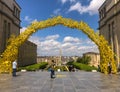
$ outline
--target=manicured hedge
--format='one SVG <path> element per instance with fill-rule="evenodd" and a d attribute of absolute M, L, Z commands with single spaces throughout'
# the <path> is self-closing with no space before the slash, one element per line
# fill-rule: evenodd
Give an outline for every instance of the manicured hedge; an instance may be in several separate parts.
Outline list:
<path fill-rule="evenodd" d="M 23 67 L 19 67 L 18 70 L 19 71 L 23 69 L 27 70 L 28 71 L 36 71 L 37 70 L 47 68 L 45 67 L 49 64 L 45 62 L 41 62 L 41 63 L 31 65 Z"/>
<path fill-rule="evenodd" d="M 95 67 L 84 64 L 79 63 L 75 62 L 73 64 L 74 67 L 80 70 L 90 71 L 95 70 L 97 70 L 97 68 Z"/>
<path fill-rule="evenodd" d="M 62 71 L 68 71 L 66 67 L 67 66 L 55 66 L 54 70 L 57 71 L 59 69 Z"/>

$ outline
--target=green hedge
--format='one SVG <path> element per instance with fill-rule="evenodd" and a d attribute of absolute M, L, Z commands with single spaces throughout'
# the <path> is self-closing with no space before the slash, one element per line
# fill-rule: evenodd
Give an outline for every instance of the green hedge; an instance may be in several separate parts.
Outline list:
<path fill-rule="evenodd" d="M 27 70 L 28 71 L 36 71 L 37 70 L 47 68 L 45 67 L 49 64 L 45 62 L 41 62 L 41 63 L 31 65 L 23 67 L 19 67 L 18 70 L 19 71 L 23 69 Z"/>
<path fill-rule="evenodd" d="M 75 62 L 74 61 L 73 66 L 76 68 L 82 70 L 88 71 L 97 70 L 97 68 L 95 67 L 84 64 L 79 63 Z"/>
<path fill-rule="evenodd" d="M 57 71 L 59 69 L 62 71 L 67 71 L 66 67 L 64 66 L 55 66 L 54 70 Z"/>

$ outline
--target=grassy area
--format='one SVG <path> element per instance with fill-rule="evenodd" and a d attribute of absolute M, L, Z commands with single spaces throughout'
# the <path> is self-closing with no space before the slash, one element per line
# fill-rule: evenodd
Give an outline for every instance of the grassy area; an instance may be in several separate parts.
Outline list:
<path fill-rule="evenodd" d="M 74 67 L 80 70 L 90 71 L 95 70 L 99 70 L 95 67 L 91 66 L 88 65 L 75 62 L 72 63 Z"/>
<path fill-rule="evenodd" d="M 59 69 L 62 71 L 68 71 L 66 67 L 67 66 L 55 66 L 54 70 L 57 71 Z"/>
<path fill-rule="evenodd" d="M 47 67 L 48 63 L 44 62 L 42 62 L 40 63 L 31 65 L 23 67 L 19 67 L 18 70 L 19 71 L 23 69 L 27 70 L 28 71 L 35 71 L 41 69 L 45 69 Z M 76 62 L 73 62 L 69 65 L 73 65 L 76 69 L 88 71 L 97 70 L 99 70 L 95 67 L 94 67 L 84 64 Z M 56 66 L 55 69 L 56 72 L 58 68 L 59 69 L 62 71 L 68 71 L 66 67 L 64 66 Z"/>
<path fill-rule="evenodd" d="M 45 67 L 49 64 L 45 62 L 41 62 L 41 63 L 31 65 L 23 67 L 19 67 L 18 70 L 19 71 L 23 69 L 27 70 L 28 71 L 36 71 L 37 70 L 47 68 Z"/>

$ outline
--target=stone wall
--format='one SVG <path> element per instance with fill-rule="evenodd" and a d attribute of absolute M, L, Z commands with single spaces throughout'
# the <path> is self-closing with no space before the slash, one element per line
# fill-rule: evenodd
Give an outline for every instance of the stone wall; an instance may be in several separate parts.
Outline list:
<path fill-rule="evenodd" d="M 18 36 L 20 33 L 20 15 L 21 7 L 17 4 L 15 0 L 0 0 L 0 54 L 2 54 L 2 51 L 3 53 L 6 48 L 8 38 L 9 40 L 10 35 L 14 34 L 14 35 Z M 20 47 L 19 51 L 18 62 L 18 66 L 27 65 L 31 64 L 36 63 L 37 53 L 36 54 L 37 47 L 34 43 L 27 41 Z"/>
<path fill-rule="evenodd" d="M 0 54 L 4 51 L 6 47 L 7 41 L 11 34 L 12 35 L 13 34 L 17 36 L 20 34 L 20 19 L 14 15 L 14 11 L 13 6 L 14 4 L 17 8 L 19 12 L 20 10 L 20 8 L 17 3 L 16 4 L 14 0 L 1 0 L 0 3 Z"/>
<path fill-rule="evenodd" d="M 99 25 L 100 34 L 104 36 L 110 45 L 115 54 L 115 58 L 117 62 L 118 67 L 119 65 L 120 49 L 120 35 L 119 37 L 120 29 L 120 20 L 119 22 L 120 18 L 120 7 L 119 9 L 120 5 L 120 0 L 113 0 L 110 2 L 115 2 L 111 4 L 113 5 L 109 7 L 108 5 L 111 5 L 107 3 L 108 2 L 104 3 L 104 7 L 103 5 L 99 10 L 100 13 L 103 9 L 103 8 L 107 8 L 108 9 L 104 12 L 105 14 L 103 15 L 106 15 L 102 18 L 100 18 Z"/>
<path fill-rule="evenodd" d="M 37 59 L 36 61 L 37 57 L 37 45 L 36 45 L 33 43 L 29 41 L 27 41 L 22 45 L 21 46 L 19 49 L 19 55 L 18 62 L 18 66 L 24 66 L 33 64 L 37 63 Z"/>
<path fill-rule="evenodd" d="M 88 52 L 83 54 L 84 56 L 88 56 L 92 59 L 90 61 L 90 66 L 93 66 L 98 67 L 98 66 L 100 63 L 100 54 L 98 53 L 92 52 Z"/>

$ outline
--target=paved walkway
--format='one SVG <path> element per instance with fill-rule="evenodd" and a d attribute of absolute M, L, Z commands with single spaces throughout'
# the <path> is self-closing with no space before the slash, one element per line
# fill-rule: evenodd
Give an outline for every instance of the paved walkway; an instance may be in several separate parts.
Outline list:
<path fill-rule="evenodd" d="M 18 76 L 13 78 L 11 75 L 5 74 L 0 74 L 0 92 L 120 92 L 120 75 L 105 75 L 101 73 L 95 72 L 97 73 L 89 72 L 82 72 L 84 71 L 76 72 L 57 72 L 56 74 L 57 78 L 53 79 L 50 79 L 50 72 L 44 72 L 38 71 L 36 72 L 27 72 L 23 73 L 21 72 L 17 73 L 18 75 Z"/>

